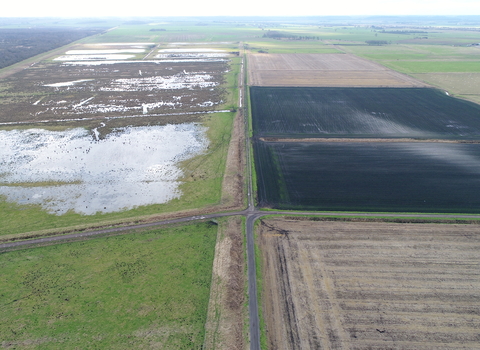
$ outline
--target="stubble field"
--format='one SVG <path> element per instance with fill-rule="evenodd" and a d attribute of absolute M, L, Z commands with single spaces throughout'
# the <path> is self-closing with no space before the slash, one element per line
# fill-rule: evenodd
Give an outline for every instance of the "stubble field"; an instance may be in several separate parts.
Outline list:
<path fill-rule="evenodd" d="M 356 222 L 318 222 L 277 219 L 268 219 L 261 222 L 258 239 L 262 250 L 263 282 L 263 306 L 270 349 L 415 349 L 419 350 L 476 349 L 480 340 L 478 330 L 480 325 L 479 292 L 480 228 L 476 225 L 362 223 Z"/>
<path fill-rule="evenodd" d="M 338 87 L 342 86 L 361 87 L 387 86 L 406 87 L 420 87 L 425 85 L 412 78 L 389 69 L 371 61 L 365 60 L 353 55 L 345 54 L 249 54 L 249 84 L 253 86 L 333 86 Z"/>

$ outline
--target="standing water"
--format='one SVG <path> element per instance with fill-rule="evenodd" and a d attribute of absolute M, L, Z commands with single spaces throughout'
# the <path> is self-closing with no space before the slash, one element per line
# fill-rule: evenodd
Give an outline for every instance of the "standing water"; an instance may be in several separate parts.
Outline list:
<path fill-rule="evenodd" d="M 99 139 L 97 134 L 81 128 L 64 131 L 50 131 L 39 129 L 0 131 L 0 194 L 6 197 L 8 201 L 24 204 L 39 204 L 49 212 L 60 215 L 72 210 L 78 213 L 90 215 L 99 212 L 112 212 L 133 208 L 137 206 L 164 203 L 181 195 L 179 188 L 182 173 L 178 163 L 200 154 L 206 150 L 208 143 L 205 133 L 205 128 L 193 123 L 187 124 L 120 128 L 115 130 L 103 139 Z"/>

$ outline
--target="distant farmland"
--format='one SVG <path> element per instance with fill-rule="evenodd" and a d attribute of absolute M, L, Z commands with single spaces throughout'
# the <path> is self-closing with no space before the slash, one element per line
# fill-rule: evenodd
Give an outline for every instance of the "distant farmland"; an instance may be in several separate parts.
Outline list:
<path fill-rule="evenodd" d="M 375 137 L 464 138 L 477 138 L 480 133 L 480 106 L 472 103 L 450 97 L 437 90 L 424 88 L 322 88 L 318 87 L 302 88 L 274 87 L 251 87 L 251 93 L 254 130 L 256 136 L 303 137 L 334 137 L 340 135 L 344 137 Z"/>
<path fill-rule="evenodd" d="M 249 54 L 249 83 L 253 86 L 325 86 L 340 87 L 344 86 L 367 87 L 421 87 L 426 85 L 414 79 L 373 62 L 348 54 L 336 54 Z"/>

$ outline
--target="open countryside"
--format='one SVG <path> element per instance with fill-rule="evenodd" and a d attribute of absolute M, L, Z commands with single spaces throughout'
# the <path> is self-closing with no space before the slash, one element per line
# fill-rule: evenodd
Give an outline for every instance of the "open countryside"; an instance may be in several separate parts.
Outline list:
<path fill-rule="evenodd" d="M 480 205 L 478 199 L 480 123 L 478 92 L 460 79 L 475 77 L 480 25 L 452 25 L 440 18 L 434 27 L 429 19 L 405 17 L 408 24 L 372 17 L 371 21 L 343 19 L 341 25 L 332 18 L 277 20 L 247 17 L 233 20 L 153 19 L 147 23 L 133 23 L 111 18 L 96 23 L 97 34 L 0 70 L 0 162 L 1 281 L 0 303 L 2 307 L 1 346 L 8 349 L 64 349 L 87 348 L 124 349 L 338 349 L 476 349 L 478 342 L 478 229 Z M 55 25 L 78 24 L 71 19 L 58 21 Z M 12 27 L 12 21 L 0 21 L 0 25 Z"/>

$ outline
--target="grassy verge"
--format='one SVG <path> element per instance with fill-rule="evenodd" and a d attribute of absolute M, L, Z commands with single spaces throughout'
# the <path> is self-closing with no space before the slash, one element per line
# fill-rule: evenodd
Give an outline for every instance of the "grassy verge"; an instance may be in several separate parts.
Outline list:
<path fill-rule="evenodd" d="M 248 344 L 250 335 L 249 328 L 250 324 L 249 313 L 249 295 L 248 290 L 249 286 L 248 281 L 248 267 L 249 266 L 245 265 L 244 274 L 244 305 L 243 303 L 244 313 L 245 317 L 244 318 L 243 331 L 245 344 Z M 242 243 L 244 248 L 243 253 L 244 262 L 248 262 L 247 249 L 246 224 L 246 218 L 242 216 L 242 235 L 243 241 Z"/>
<path fill-rule="evenodd" d="M 226 81 L 224 85 L 225 90 L 225 103 L 219 109 L 227 109 L 234 110 L 238 108 L 239 104 L 238 98 L 239 94 L 238 89 L 238 77 L 240 73 L 241 62 L 241 58 L 235 57 L 237 58 L 231 58 L 230 71 L 226 75 Z"/>
<path fill-rule="evenodd" d="M 262 299 L 263 295 L 263 286 L 262 263 L 262 256 L 261 250 L 258 243 L 258 238 L 256 233 L 254 233 L 255 251 L 256 273 L 257 289 L 258 311 L 259 316 L 260 338 L 260 346 L 262 350 L 268 350 L 266 327 L 265 321 L 263 315 L 263 303 Z M 255 224 L 254 232 L 256 232 L 259 224 L 259 220 Z"/>
<path fill-rule="evenodd" d="M 254 200 L 256 205 L 257 196 L 256 196 L 258 188 L 257 187 L 257 176 L 256 169 L 255 165 L 254 146 L 251 142 L 251 138 L 253 137 L 253 125 L 250 96 L 250 90 L 248 86 L 246 86 L 245 91 L 246 96 L 245 97 L 245 110 L 247 114 L 248 126 L 248 135 L 249 139 L 246 141 L 250 143 L 250 147 L 246 148 L 249 153 L 250 164 L 246 164 L 251 168 L 252 186 L 252 191 L 253 191 L 252 195 L 255 195 Z M 248 79 L 248 73 L 245 73 L 246 75 L 245 81 Z M 247 68 L 245 64 L 245 72 L 247 72 Z"/>
<path fill-rule="evenodd" d="M 217 230 L 217 226 L 209 223 L 197 224 L 152 230 L 90 240 L 8 252 L 0 255 L 2 270 L 0 277 L 0 298 L 1 302 L 0 335 L 3 347 L 46 349 L 84 349 L 88 348 L 117 349 L 150 348 L 154 346 L 181 349 L 200 349 L 203 343 L 204 329 L 208 303 Z"/>
<path fill-rule="evenodd" d="M 162 204 L 143 206 L 127 211 L 113 213 L 89 215 L 82 215 L 72 212 L 59 216 L 48 213 L 38 205 L 21 205 L 5 201 L 0 196 L 0 221 L 2 225 L 0 232 L 0 236 L 44 230 L 50 230 L 50 232 L 62 232 L 68 229 L 83 228 L 93 225 L 111 225 L 146 216 L 190 209 L 210 207 L 220 203 L 223 177 L 225 168 L 226 154 L 229 144 L 234 113 L 220 113 L 205 117 L 204 124 L 208 129 L 207 133 L 210 143 L 208 151 L 204 154 L 187 161 L 182 162 L 181 167 L 185 174 L 180 189 L 183 195 L 178 199 Z"/>

